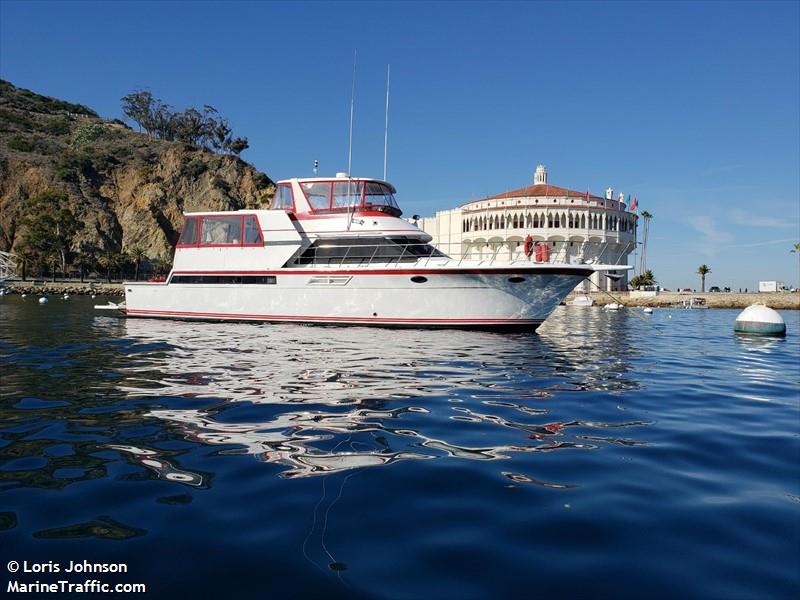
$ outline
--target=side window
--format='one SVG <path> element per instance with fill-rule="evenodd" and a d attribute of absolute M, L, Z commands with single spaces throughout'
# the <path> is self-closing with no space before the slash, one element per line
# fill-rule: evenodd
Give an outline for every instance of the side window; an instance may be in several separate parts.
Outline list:
<path fill-rule="evenodd" d="M 290 185 L 286 184 L 280 184 L 277 189 L 270 208 L 274 209 L 293 210 L 294 208 L 292 189 Z"/>
<path fill-rule="evenodd" d="M 184 227 L 178 243 L 178 245 L 195 245 L 197 242 L 197 223 L 198 219 L 195 217 L 189 217 L 184 220 Z"/>
<path fill-rule="evenodd" d="M 360 206 L 363 186 L 363 182 L 347 181 L 349 182 L 336 182 L 333 186 L 333 201 L 332 208 L 339 208 L 353 206 Z"/>
<path fill-rule="evenodd" d="M 241 244 L 242 236 L 242 218 L 239 216 L 214 216 L 202 218 L 201 237 L 201 245 L 207 245 L 230 244 Z"/>
<path fill-rule="evenodd" d="M 314 182 L 312 183 L 302 183 L 303 190 L 307 197 L 311 208 L 315 210 L 322 210 L 330 208 L 330 200 L 331 184 L 328 182 Z"/>
<path fill-rule="evenodd" d="M 244 219 L 244 244 L 258 244 L 262 242 L 261 232 L 256 219 L 254 216 L 246 216 Z"/>

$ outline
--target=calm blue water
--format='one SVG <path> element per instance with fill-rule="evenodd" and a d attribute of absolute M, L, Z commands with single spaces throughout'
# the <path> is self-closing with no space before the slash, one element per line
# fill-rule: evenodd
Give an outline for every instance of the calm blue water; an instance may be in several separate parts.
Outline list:
<path fill-rule="evenodd" d="M 7 590 L 7 560 L 127 562 L 128 575 L 99 575 L 105 582 L 144 582 L 150 597 L 253 597 L 484 598 L 545 596 L 595 598 L 790 598 L 800 594 L 800 313 L 785 312 L 790 335 L 783 339 L 737 337 L 731 332 L 737 310 L 658 310 L 648 317 L 633 309 L 609 315 L 598 309 L 559 308 L 537 335 L 124 320 L 92 314 L 90 299 L 53 300 L 41 307 L 31 298 L 0 298 L 0 588 Z M 19 581 L 55 581 L 56 575 L 18 576 Z"/>

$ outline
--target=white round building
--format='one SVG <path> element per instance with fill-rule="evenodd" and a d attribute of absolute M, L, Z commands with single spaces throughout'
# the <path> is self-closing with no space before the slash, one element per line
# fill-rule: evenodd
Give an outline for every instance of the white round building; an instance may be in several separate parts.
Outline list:
<path fill-rule="evenodd" d="M 605 198 L 548 184 L 545 166 L 537 165 L 533 185 L 474 201 L 457 208 L 437 212 L 435 217 L 421 218 L 417 224 L 434 238 L 432 243 L 448 254 L 474 259 L 525 259 L 525 241 L 529 236 L 535 245 L 545 247 L 548 260 L 556 262 L 597 262 L 626 265 L 630 254 L 636 247 L 637 214 L 629 211 L 621 194 L 617 200 L 613 200 L 613 190 L 607 189 Z M 615 278 L 597 272 L 591 277 L 592 285 L 586 280 L 577 288 L 582 291 L 627 289 L 627 271 L 619 271 L 621 277 Z"/>

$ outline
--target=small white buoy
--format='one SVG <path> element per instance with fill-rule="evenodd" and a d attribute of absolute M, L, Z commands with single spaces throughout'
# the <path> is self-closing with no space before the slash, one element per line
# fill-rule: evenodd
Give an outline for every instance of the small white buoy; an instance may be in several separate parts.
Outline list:
<path fill-rule="evenodd" d="M 672 317 L 671 313 L 669 316 L 668 314 L 668 318 L 671 319 Z"/>
<path fill-rule="evenodd" d="M 734 326 L 734 332 L 751 334 L 764 335 L 784 336 L 786 333 L 786 327 L 785 322 L 778 312 L 762 304 L 753 304 L 744 309 L 736 319 Z"/>
<path fill-rule="evenodd" d="M 26 298 L 27 296 L 27 294 L 23 293 L 22 295 L 21 293 L 21 298 Z"/>
<path fill-rule="evenodd" d="M 651 314 L 653 313 L 653 309 L 650 307 L 645 307 L 642 311 L 646 314 Z"/>
<path fill-rule="evenodd" d="M 67 294 L 64 294 L 63 297 L 64 300 L 67 300 L 71 297 Z"/>
<path fill-rule="evenodd" d="M 40 305 L 41 304 L 45 304 L 49 302 L 48 301 L 47 297 L 40 297 L 38 301 Z"/>
<path fill-rule="evenodd" d="M 96 296 L 97 295 L 93 294 L 91 296 L 92 299 L 96 298 Z"/>

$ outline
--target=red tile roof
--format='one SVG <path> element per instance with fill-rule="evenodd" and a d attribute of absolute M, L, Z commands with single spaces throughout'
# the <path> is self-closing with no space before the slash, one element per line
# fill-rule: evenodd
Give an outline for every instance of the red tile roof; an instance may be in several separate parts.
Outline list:
<path fill-rule="evenodd" d="M 576 197 L 585 198 L 587 193 L 568 189 L 548 184 L 535 184 L 526 187 L 500 194 L 481 199 L 484 200 L 493 200 L 510 198 L 531 197 Z M 603 201 L 605 198 L 589 194 L 589 199 Z"/>

